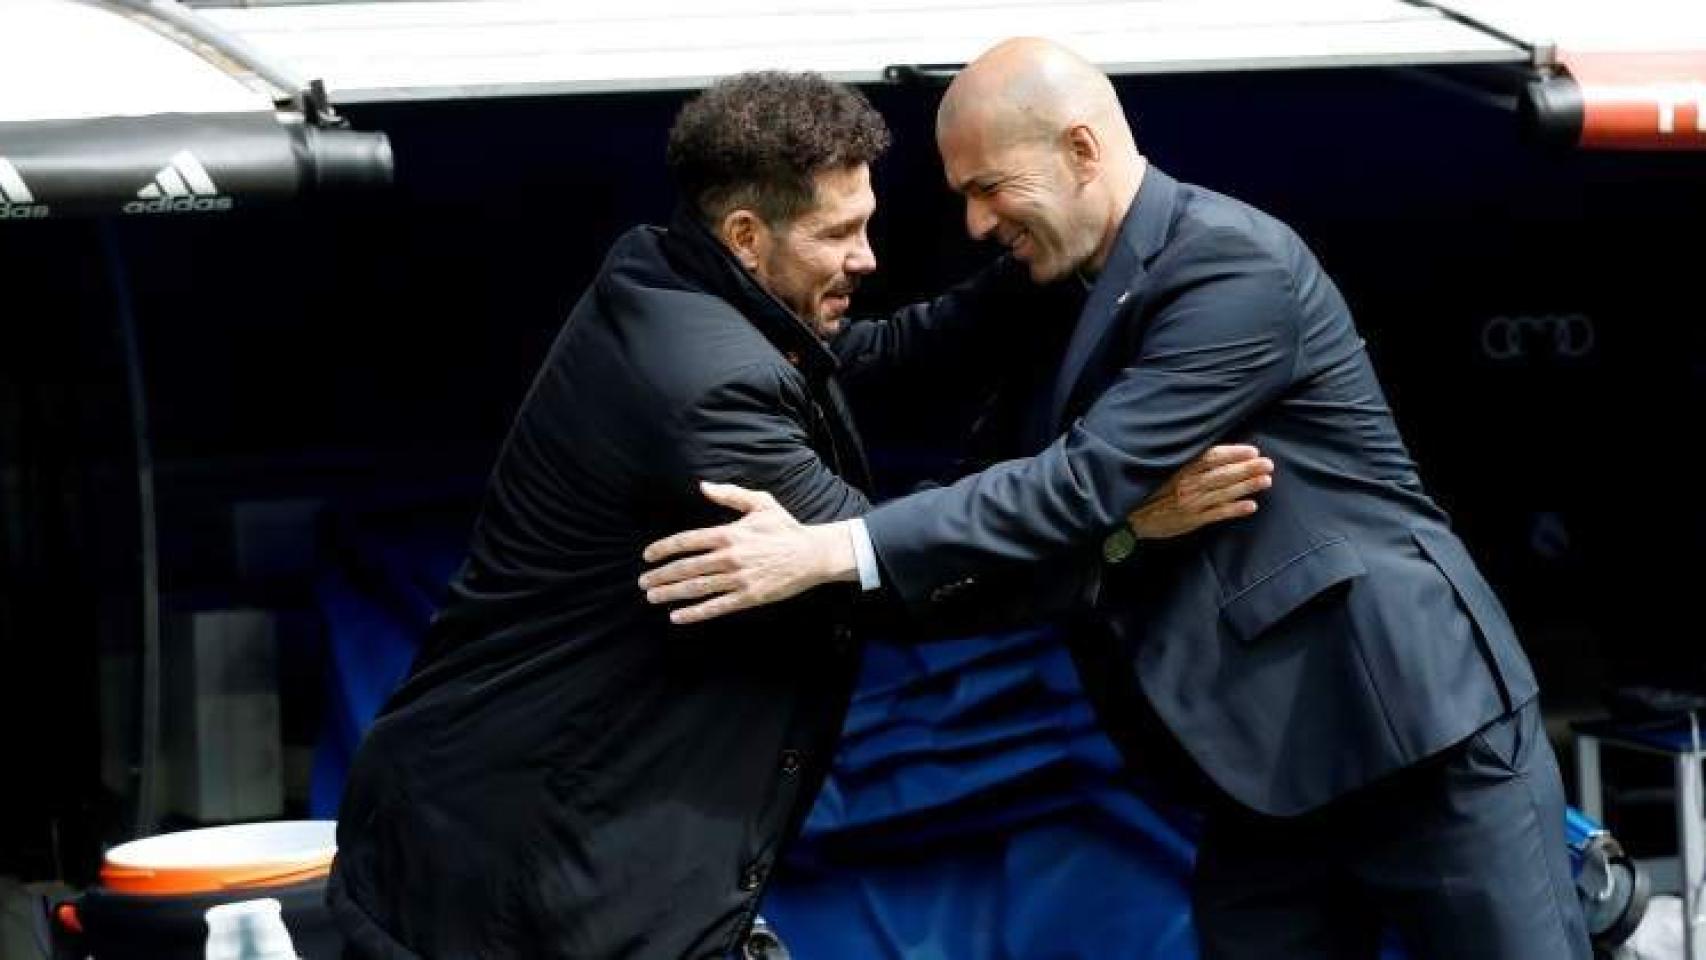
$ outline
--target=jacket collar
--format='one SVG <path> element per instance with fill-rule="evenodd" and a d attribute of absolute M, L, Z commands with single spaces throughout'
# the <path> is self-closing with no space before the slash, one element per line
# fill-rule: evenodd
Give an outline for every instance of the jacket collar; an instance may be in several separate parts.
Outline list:
<path fill-rule="evenodd" d="M 1143 283 L 1147 266 L 1165 245 L 1178 203 L 1179 183 L 1151 164 L 1144 173 L 1139 190 L 1125 216 L 1103 269 L 1092 286 L 1063 358 L 1051 398 L 1051 421 L 1060 426 L 1067 415 L 1068 405 L 1084 369 L 1112 329 L 1128 297 Z"/>
<path fill-rule="evenodd" d="M 663 240 L 665 254 L 680 273 L 703 286 L 706 291 L 728 302 L 750 321 L 772 345 L 803 372 L 821 375 L 833 373 L 838 368 L 838 361 L 824 342 L 780 301 L 761 286 L 716 237 L 683 205 L 676 210 Z"/>
<path fill-rule="evenodd" d="M 1149 263 L 1165 244 L 1174 218 L 1180 187 L 1177 181 L 1150 163 L 1146 169 L 1138 192 L 1121 228 L 1119 242 L 1127 247 L 1144 264 Z"/>

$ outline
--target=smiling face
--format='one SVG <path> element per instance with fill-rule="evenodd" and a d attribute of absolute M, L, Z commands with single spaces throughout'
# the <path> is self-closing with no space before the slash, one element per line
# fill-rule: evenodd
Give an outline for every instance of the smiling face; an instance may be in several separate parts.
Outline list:
<path fill-rule="evenodd" d="M 987 124 L 968 121 L 942 127 L 937 140 L 949 186 L 964 197 L 966 228 L 973 238 L 992 237 L 1028 266 L 1032 277 L 1039 282 L 1055 280 L 1091 265 L 1103 240 L 1105 224 L 1075 160 L 1070 137 L 997 137 Z"/>
<path fill-rule="evenodd" d="M 753 218 L 750 237 L 732 237 L 729 245 L 758 282 L 823 339 L 838 332 L 860 278 L 876 270 L 876 260 L 868 242 L 867 227 L 876 207 L 868 165 L 861 165 L 820 171 L 814 175 L 814 201 L 811 207 L 782 224 L 770 224 L 744 210 Z"/>

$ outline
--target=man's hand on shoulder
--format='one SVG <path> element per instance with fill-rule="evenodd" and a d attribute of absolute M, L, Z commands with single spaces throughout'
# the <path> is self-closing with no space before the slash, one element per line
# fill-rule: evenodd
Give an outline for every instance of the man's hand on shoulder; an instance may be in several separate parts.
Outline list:
<path fill-rule="evenodd" d="M 740 520 L 722 526 L 681 532 L 647 545 L 643 554 L 645 562 L 664 564 L 644 574 L 638 582 L 650 603 L 659 604 L 695 600 L 702 601 L 670 612 L 672 623 L 690 624 L 792 597 L 812 587 L 835 581 L 858 581 L 856 559 L 846 521 L 819 525 L 802 525 L 767 493 L 733 485 L 704 482 L 700 487 L 710 500 L 745 514 Z"/>
<path fill-rule="evenodd" d="M 1251 497 L 1273 485 L 1273 461 L 1260 456 L 1258 448 L 1248 445 L 1223 445 L 1213 447 L 1182 468 L 1147 500 L 1128 516 L 1128 522 L 1138 539 L 1164 539 L 1188 534 L 1206 525 L 1246 516 L 1255 513 L 1258 505 Z"/>

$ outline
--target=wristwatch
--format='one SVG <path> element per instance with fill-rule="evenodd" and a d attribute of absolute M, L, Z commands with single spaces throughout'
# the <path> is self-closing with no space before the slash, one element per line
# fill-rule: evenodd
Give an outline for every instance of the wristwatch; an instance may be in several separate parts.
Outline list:
<path fill-rule="evenodd" d="M 1128 522 L 1121 525 L 1119 529 L 1106 537 L 1102 545 L 1102 553 L 1104 560 L 1111 564 L 1118 564 L 1129 558 L 1136 549 L 1137 537 Z"/>

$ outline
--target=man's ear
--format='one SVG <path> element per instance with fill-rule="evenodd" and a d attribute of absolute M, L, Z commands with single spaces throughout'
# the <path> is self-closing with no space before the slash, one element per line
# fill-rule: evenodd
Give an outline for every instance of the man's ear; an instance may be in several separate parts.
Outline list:
<path fill-rule="evenodd" d="M 1101 173 L 1103 149 L 1099 138 L 1093 128 L 1086 124 L 1075 124 L 1064 131 L 1063 138 L 1068 161 L 1078 183 L 1087 185 Z"/>
<path fill-rule="evenodd" d="M 768 224 L 751 209 L 738 208 L 726 214 L 720 223 L 717 232 L 724 245 L 748 271 L 756 270 L 770 244 L 770 232 Z"/>

